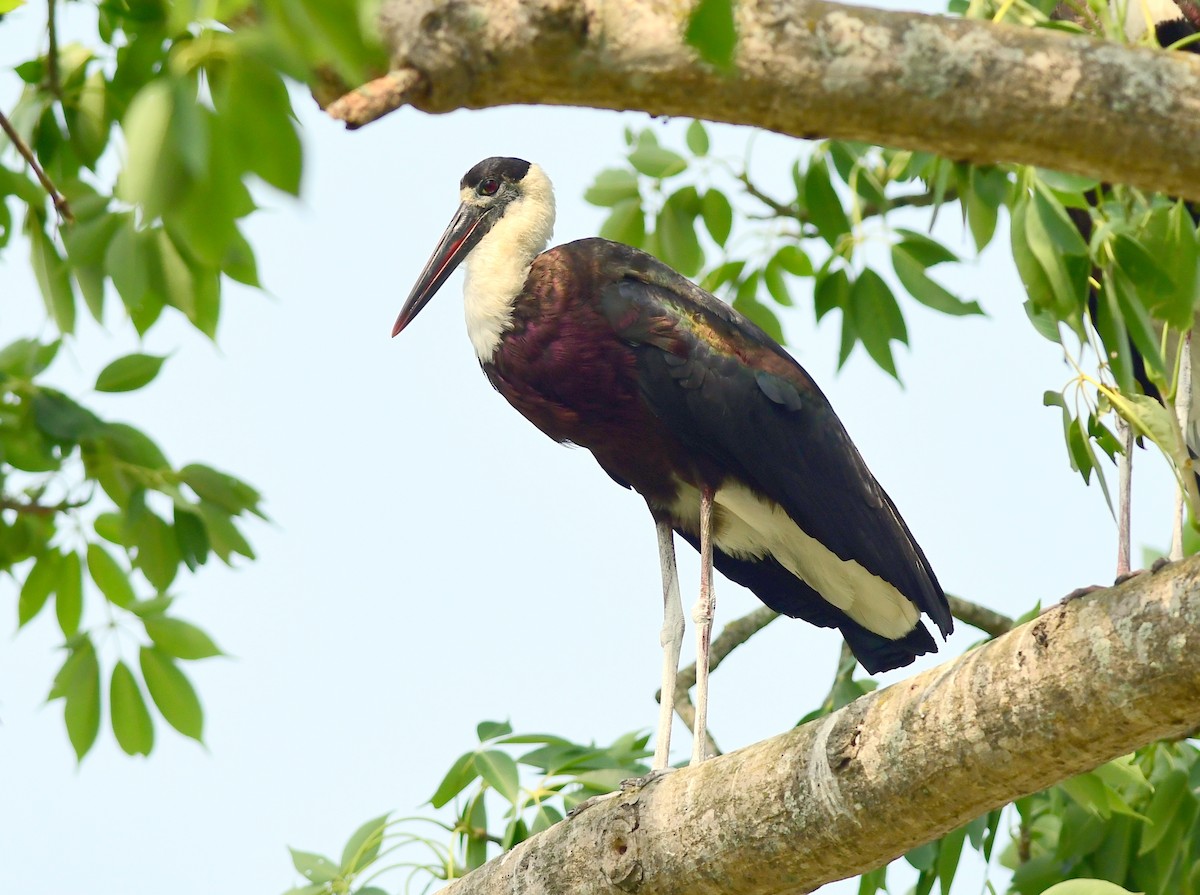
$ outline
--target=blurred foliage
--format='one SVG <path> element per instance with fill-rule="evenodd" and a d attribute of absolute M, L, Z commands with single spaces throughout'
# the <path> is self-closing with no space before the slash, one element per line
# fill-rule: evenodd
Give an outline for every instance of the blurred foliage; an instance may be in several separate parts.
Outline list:
<path fill-rule="evenodd" d="M 264 186 L 295 196 L 301 186 L 302 152 L 287 87 L 288 79 L 341 78 L 353 84 L 383 67 L 383 54 L 370 35 L 372 10 L 355 0 L 301 0 L 297 2 L 107 0 L 97 3 L 50 3 L 46 42 L 57 52 L 33 56 L 13 68 L 23 87 L 15 106 L 3 112 L 17 139 L 0 138 L 0 252 L 19 226 L 30 247 L 30 263 L 57 339 L 19 338 L 0 348 L 0 571 L 13 581 L 19 626 L 29 624 L 53 599 L 65 655 L 48 697 L 63 700 L 67 733 L 80 760 L 95 742 L 106 708 L 117 744 L 129 754 L 148 754 L 155 740 L 149 704 L 177 731 L 200 740 L 204 723 L 200 702 L 180 663 L 221 654 L 209 636 L 171 612 L 182 568 L 194 572 L 214 554 L 225 563 L 254 554 L 236 520 L 262 513 L 258 492 L 235 477 L 198 462 L 175 468 L 149 434 L 129 424 L 107 421 L 47 381 L 60 346 L 75 340 L 80 306 L 100 325 L 146 335 L 166 314 L 178 314 L 211 340 L 216 337 L 225 282 L 259 285 L 255 254 L 240 230 Z M 139 352 L 115 359 L 97 373 L 97 392 L 133 392 L 152 384 L 167 358 Z M 81 41 L 60 42 L 64 17 Z M 56 194 L 33 171 L 26 158 L 33 155 Z M 20 4 L 0 4 L 0 15 Z"/>
<path fill-rule="evenodd" d="M 452 804 L 452 819 L 448 822 L 418 817 L 391 819 L 389 814 L 364 823 L 345 844 L 340 862 L 315 853 L 292 850 L 294 868 L 307 881 L 285 895 L 382 895 L 385 891 L 375 881 L 384 874 L 403 872 L 404 892 L 425 891 L 438 882 L 454 879 L 481 866 L 489 859 L 553 825 L 590 798 L 616 790 L 622 781 L 647 773 L 647 735 L 628 733 L 606 747 L 579 744 L 559 736 L 544 734 L 514 734 L 509 722 L 483 721 L 477 727 L 479 746 L 457 757 L 428 802 L 435 810 Z M 420 833 L 431 826 L 441 833 Z"/>

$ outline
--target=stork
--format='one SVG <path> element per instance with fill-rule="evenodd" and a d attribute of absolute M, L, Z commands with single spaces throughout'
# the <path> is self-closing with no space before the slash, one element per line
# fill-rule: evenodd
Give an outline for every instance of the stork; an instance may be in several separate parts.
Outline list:
<path fill-rule="evenodd" d="M 587 447 L 611 479 L 643 496 L 656 525 L 664 598 L 662 694 L 654 760 L 655 771 L 668 766 L 674 685 L 685 627 L 674 552 L 674 533 L 700 551 L 700 593 L 693 615 L 697 631 L 697 689 L 692 764 L 706 758 L 707 675 L 713 609 L 712 567 L 751 590 L 773 610 L 824 627 L 838 628 L 857 659 L 870 674 L 906 665 L 937 646 L 920 618 L 924 612 L 946 637 L 954 626 L 947 602 L 930 564 L 887 494 L 874 478 L 820 389 L 795 360 L 759 327 L 658 260 L 638 249 L 603 239 L 583 239 L 546 250 L 556 215 L 551 183 L 539 166 L 517 158 L 492 157 L 473 166 L 460 182 L 460 205 L 398 315 L 392 336 L 406 328 L 465 259 L 465 311 L 468 334 L 486 377 L 514 408 L 553 440 Z"/>

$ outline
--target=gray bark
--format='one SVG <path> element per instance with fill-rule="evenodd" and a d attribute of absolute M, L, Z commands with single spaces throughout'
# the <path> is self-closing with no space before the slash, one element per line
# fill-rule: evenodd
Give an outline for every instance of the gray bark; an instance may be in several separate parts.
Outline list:
<path fill-rule="evenodd" d="M 1155 739 L 1181 735 L 1200 726 L 1200 557 L 1048 609 L 1042 616 L 954 660 L 862 698 L 834 714 L 755 745 L 671 774 L 644 787 L 599 803 L 522 844 L 442 891 L 454 895 L 633 894 L 644 895 L 759 895 L 808 892 L 830 881 L 863 873 L 994 808 L 1127 753 Z"/>
<path fill-rule="evenodd" d="M 975 163 L 1014 162 L 1034 164 L 1200 200 L 1200 57 L 1128 47 L 1053 31 L 846 6 L 815 0 L 742 0 L 737 7 L 740 43 L 734 72 L 726 77 L 701 63 L 681 38 L 691 2 L 675 0 L 386 0 L 381 20 L 394 71 L 331 104 L 330 113 L 356 127 L 406 103 L 428 112 L 530 103 L 644 110 L 657 115 L 686 116 L 757 126 L 799 137 L 832 137 L 928 151 Z"/>

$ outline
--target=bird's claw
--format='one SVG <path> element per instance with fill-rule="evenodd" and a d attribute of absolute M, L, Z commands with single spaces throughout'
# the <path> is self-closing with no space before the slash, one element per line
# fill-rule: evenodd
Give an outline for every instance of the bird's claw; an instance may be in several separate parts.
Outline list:
<path fill-rule="evenodd" d="M 1134 578 L 1144 574 L 1155 574 L 1172 563 L 1167 557 L 1159 557 L 1150 565 L 1149 569 L 1139 569 L 1126 571 L 1117 575 L 1112 586 L 1119 586 Z M 1060 604 L 1065 604 L 1084 596 L 1108 588 L 1100 585 L 1090 585 L 1075 589 L 1061 599 Z"/>
<path fill-rule="evenodd" d="M 566 815 L 568 819 L 574 818 L 589 808 L 599 803 L 638 792 L 676 769 L 671 767 L 653 770 L 639 777 L 629 778 L 620 781 L 618 790 L 588 798 L 570 810 Z"/>

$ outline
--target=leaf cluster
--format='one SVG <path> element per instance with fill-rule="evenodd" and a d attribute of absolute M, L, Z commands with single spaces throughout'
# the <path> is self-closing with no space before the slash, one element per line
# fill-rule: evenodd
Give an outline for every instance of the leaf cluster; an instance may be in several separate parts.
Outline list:
<path fill-rule="evenodd" d="M 560 821 L 585 800 L 614 791 L 623 780 L 646 773 L 647 734 L 626 733 L 607 746 L 584 745 L 553 734 L 515 734 L 509 722 L 483 721 L 477 726 L 478 746 L 458 757 L 435 790 L 429 804 L 436 809 L 453 804 L 453 821 L 446 823 L 430 818 L 409 818 L 391 822 L 397 829 L 387 830 L 386 816 L 364 824 L 346 844 L 340 865 L 318 854 L 292 851 L 294 867 L 312 883 L 289 891 L 286 895 L 336 895 L 342 893 L 377 895 L 382 891 L 371 884 L 378 875 L 394 870 L 406 870 L 405 892 L 418 880 L 425 879 L 424 891 L 437 881 L 456 878 L 484 864 L 491 855 L 504 851 Z M 400 849 L 415 845 L 432 856 L 432 861 L 400 861 L 374 869 L 371 875 L 359 881 L 362 871 Z M 448 833 L 449 843 L 411 832 L 415 823 L 431 824 Z M 367 829 L 379 830 L 380 842 L 371 853 L 355 846 Z M 346 859 L 351 853 L 359 855 L 353 862 Z"/>
<path fill-rule="evenodd" d="M 1006 175 L 997 169 L 976 169 L 948 163 L 926 154 L 899 152 L 848 142 L 823 143 L 791 167 L 794 196 L 773 198 L 754 184 L 748 170 L 709 156 L 710 138 L 701 122 L 690 123 L 684 153 L 660 145 L 652 129 L 626 133 L 627 167 L 602 170 L 584 196 L 589 202 L 610 209 L 600 235 L 644 249 L 713 292 L 728 296 L 733 306 L 777 340 L 785 340 L 777 309 L 793 307 L 797 281 L 809 283 L 817 322 L 836 308 L 842 319 L 839 366 L 860 343 L 879 366 L 898 379 L 892 343 L 908 344 L 908 329 L 893 283 L 898 283 L 918 302 L 938 312 L 959 316 L 983 313 L 977 302 L 957 297 L 929 275 L 931 267 L 960 260 L 954 252 L 923 232 L 884 226 L 887 213 L 896 207 L 935 206 L 956 195 L 969 195 L 968 215 L 980 249 L 991 239 L 1006 191 Z M 891 269 L 881 275 L 866 251 L 878 241 L 887 244 Z M 735 208 L 746 225 L 745 232 L 734 232 Z"/>

